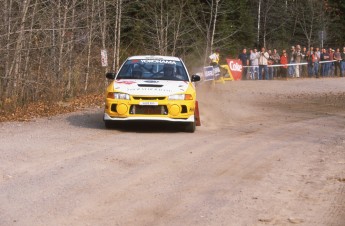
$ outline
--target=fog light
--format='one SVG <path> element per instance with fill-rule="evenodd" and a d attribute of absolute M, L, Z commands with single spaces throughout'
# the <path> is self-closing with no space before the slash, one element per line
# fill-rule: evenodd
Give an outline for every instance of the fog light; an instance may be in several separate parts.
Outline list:
<path fill-rule="evenodd" d="M 169 110 L 169 113 L 174 116 L 175 116 L 179 115 L 180 111 L 180 107 L 177 105 L 172 105 Z"/>
<path fill-rule="evenodd" d="M 116 108 L 118 114 L 122 115 L 127 113 L 128 109 L 127 105 L 125 104 L 118 104 Z"/>

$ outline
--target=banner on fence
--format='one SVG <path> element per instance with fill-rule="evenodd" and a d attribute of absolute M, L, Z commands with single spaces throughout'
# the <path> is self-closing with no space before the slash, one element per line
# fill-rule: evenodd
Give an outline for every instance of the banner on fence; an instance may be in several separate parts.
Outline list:
<path fill-rule="evenodd" d="M 239 59 L 226 59 L 231 73 L 235 81 L 236 80 L 241 80 L 242 76 L 242 69 L 243 69 L 241 60 Z"/>
<path fill-rule="evenodd" d="M 204 79 L 205 81 L 214 80 L 214 77 L 213 66 L 206 66 L 208 67 L 204 67 Z"/>
<path fill-rule="evenodd" d="M 221 75 L 220 69 L 219 66 L 214 66 L 216 67 L 213 67 L 214 78 L 215 80 L 219 80 Z"/>

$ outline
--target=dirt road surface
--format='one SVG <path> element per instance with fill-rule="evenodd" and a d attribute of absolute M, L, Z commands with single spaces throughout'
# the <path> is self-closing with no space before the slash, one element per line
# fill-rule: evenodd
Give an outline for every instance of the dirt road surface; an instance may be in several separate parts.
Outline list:
<path fill-rule="evenodd" d="M 332 78 L 327 79 L 306 79 L 282 81 L 242 81 L 220 84 L 198 83 L 197 88 L 202 124 L 194 134 L 181 132 L 173 125 L 140 123 L 120 126 L 111 130 L 104 129 L 101 107 L 70 114 L 38 119 L 28 122 L 9 122 L 0 124 L 0 225 L 67 225 L 174 225 L 257 226 L 274 225 L 345 226 L 345 78 Z"/>

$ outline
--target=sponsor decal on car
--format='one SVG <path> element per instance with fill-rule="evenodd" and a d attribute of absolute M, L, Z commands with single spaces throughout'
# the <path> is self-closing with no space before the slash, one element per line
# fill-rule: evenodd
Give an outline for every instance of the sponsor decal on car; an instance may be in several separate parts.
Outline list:
<path fill-rule="evenodd" d="M 153 80 L 146 80 L 142 82 L 149 83 L 159 83 L 159 81 Z"/>
<path fill-rule="evenodd" d="M 176 62 L 175 61 L 165 60 L 144 60 L 144 59 L 140 61 L 143 63 L 152 63 L 163 64 L 161 63 L 165 64 L 169 64 L 176 65 Z"/>
<path fill-rule="evenodd" d="M 158 88 L 152 87 L 140 87 L 136 88 L 129 88 L 125 91 L 131 92 L 132 91 L 149 91 L 164 92 L 173 92 L 173 90 L 171 89 Z"/>
<path fill-rule="evenodd" d="M 137 83 L 134 81 L 116 81 L 115 83 L 129 85 Z"/>

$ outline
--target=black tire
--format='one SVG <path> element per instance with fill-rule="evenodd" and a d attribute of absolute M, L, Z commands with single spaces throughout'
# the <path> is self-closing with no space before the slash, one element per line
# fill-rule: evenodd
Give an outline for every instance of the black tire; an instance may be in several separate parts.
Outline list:
<path fill-rule="evenodd" d="M 185 131 L 190 133 L 194 133 L 196 129 L 196 124 L 195 120 L 192 122 L 188 122 L 186 126 L 185 127 Z"/>
<path fill-rule="evenodd" d="M 113 122 L 108 120 L 104 120 L 105 128 L 108 129 L 112 129 L 114 126 Z"/>

